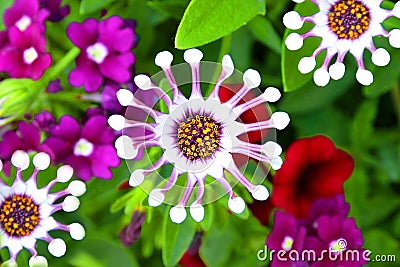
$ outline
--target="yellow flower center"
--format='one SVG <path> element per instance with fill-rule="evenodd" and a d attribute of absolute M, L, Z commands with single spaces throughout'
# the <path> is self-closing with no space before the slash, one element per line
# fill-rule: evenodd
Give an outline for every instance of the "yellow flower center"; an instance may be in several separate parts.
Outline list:
<path fill-rule="evenodd" d="M 11 236 L 18 237 L 22 237 L 30 235 L 30 234 L 39 223 L 40 220 L 39 215 L 39 206 L 29 197 L 19 195 L 15 195 L 8 198 L 1 204 L 0 213 L 0 226 L 5 232 Z"/>
<path fill-rule="evenodd" d="M 368 30 L 370 23 L 370 16 L 368 8 L 361 1 L 355 0 L 341 0 L 331 7 L 330 12 L 328 16 L 330 29 L 337 35 L 339 39 L 356 39 L 366 31 Z"/>
<path fill-rule="evenodd" d="M 180 123 L 177 134 L 178 134 L 178 145 L 182 152 L 189 160 L 193 161 L 201 158 L 205 159 L 210 158 L 214 155 L 215 152 L 220 146 L 219 138 L 221 133 L 221 125 L 211 118 L 206 116 L 199 115 L 195 115 L 195 116 L 187 118 L 186 121 Z"/>

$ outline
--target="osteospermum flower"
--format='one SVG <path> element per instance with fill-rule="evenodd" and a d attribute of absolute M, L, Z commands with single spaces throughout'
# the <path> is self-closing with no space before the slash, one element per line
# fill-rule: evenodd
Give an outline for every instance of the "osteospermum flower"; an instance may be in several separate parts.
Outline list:
<path fill-rule="evenodd" d="M 232 154 L 241 154 L 270 165 L 275 169 L 280 168 L 282 161 L 279 156 L 282 150 L 276 142 L 269 141 L 261 145 L 243 141 L 237 137 L 250 132 L 271 128 L 282 129 L 286 127 L 289 122 L 289 116 L 284 112 L 274 112 L 269 119 L 246 124 L 237 119 L 244 112 L 260 104 L 277 101 L 280 97 L 279 89 L 268 87 L 264 93 L 242 104 L 237 105 L 244 95 L 260 85 L 261 79 L 257 71 L 250 69 L 243 74 L 243 85 L 236 95 L 222 103 L 219 97 L 220 88 L 224 81 L 234 73 L 234 65 L 229 55 L 225 55 L 222 61 L 222 72 L 210 95 L 206 100 L 203 96 L 200 85 L 200 61 L 203 55 L 198 49 L 191 49 L 184 52 L 184 60 L 189 63 L 192 70 L 192 89 L 190 97 L 186 98 L 179 89 L 172 72 L 171 64 L 173 57 L 169 51 L 160 52 L 155 59 L 155 63 L 162 68 L 172 89 L 172 98 L 154 84 L 147 75 L 137 75 L 134 80 L 140 90 L 147 90 L 158 94 L 168 108 L 164 113 L 144 104 L 129 91 L 122 88 L 116 95 L 122 105 L 132 107 L 146 113 L 151 117 L 153 122 L 140 121 L 129 119 L 129 110 L 126 118 L 120 115 L 112 115 L 109 119 L 109 124 L 116 130 L 124 130 L 128 135 L 123 135 L 115 142 L 118 153 L 122 158 L 131 159 L 135 157 L 140 149 L 148 147 L 159 147 L 163 149 L 163 153 L 157 162 L 147 169 L 137 169 L 132 173 L 129 181 L 131 186 L 136 186 L 142 183 L 146 175 L 150 174 L 166 164 L 173 164 L 173 170 L 164 188 L 157 188 L 150 192 L 149 201 L 150 206 L 159 206 L 165 199 L 165 195 L 175 184 L 179 176 L 187 174 L 187 183 L 184 193 L 178 204 L 170 209 L 171 220 L 176 223 L 180 223 L 187 217 L 185 208 L 196 185 L 198 190 L 196 200 L 190 204 L 190 213 L 195 221 L 201 221 L 205 215 L 202 201 L 205 189 L 205 179 L 208 174 L 222 185 L 229 197 L 228 206 L 234 213 L 242 213 L 246 207 L 243 199 L 235 195 L 225 176 L 224 170 L 228 171 L 234 179 L 245 187 L 252 194 L 255 199 L 264 200 L 268 198 L 268 190 L 262 185 L 252 184 L 245 176 L 232 158 Z M 136 129 L 136 136 L 132 137 L 128 132 L 132 129 Z"/>
<path fill-rule="evenodd" d="M 51 216 L 56 212 L 62 210 L 69 212 L 75 211 L 79 206 L 79 200 L 77 197 L 83 195 L 86 190 L 85 184 L 80 181 L 72 181 L 66 189 L 58 192 L 50 193 L 50 190 L 58 183 L 64 183 L 69 181 L 74 173 L 72 169 L 69 165 L 61 166 L 57 171 L 57 177 L 46 186 L 42 188 L 38 188 L 37 183 L 37 176 L 40 171 L 47 169 L 50 163 L 50 159 L 49 155 L 43 152 L 36 154 L 33 158 L 34 169 L 29 179 L 25 182 L 22 177 L 22 172 L 29 167 L 30 160 L 28 154 L 21 150 L 17 150 L 13 155 L 11 161 L 17 170 L 15 180 L 10 187 L 0 179 L 0 248 L 8 247 L 10 258 L 9 262 L 15 263 L 17 256 L 24 247 L 33 255 L 29 261 L 29 266 L 40 263 L 47 266 L 47 260 L 42 256 L 38 256 L 36 249 L 36 241 L 40 239 L 48 242 L 48 249 L 51 254 L 56 257 L 60 257 L 64 255 L 66 251 L 66 244 L 62 239 L 51 237 L 48 232 L 54 230 L 60 230 L 69 232 L 72 238 L 76 240 L 82 240 L 85 235 L 85 231 L 82 225 L 78 223 L 74 223 L 67 225 L 58 222 Z M 65 199 L 61 202 L 57 201 L 62 198 Z M 0 160 L 0 170 L 2 166 L 2 162 Z"/>
<path fill-rule="evenodd" d="M 383 0 L 310 0 L 318 6 L 319 12 L 309 16 L 302 17 L 295 11 L 288 12 L 283 18 L 283 22 L 285 26 L 291 29 L 296 30 L 302 27 L 304 22 L 310 22 L 316 25 L 311 30 L 303 34 L 293 33 L 289 34 L 285 42 L 286 45 L 289 50 L 299 50 L 303 45 L 304 38 L 313 37 L 320 37 L 322 40 L 319 46 L 310 57 L 305 57 L 301 59 L 298 65 L 299 71 L 304 74 L 313 71 L 316 65 L 316 58 L 322 51 L 326 50 L 326 54 L 325 59 L 321 67 L 314 72 L 314 82 L 319 86 L 323 86 L 327 85 L 330 79 L 339 80 L 344 76 L 345 70 L 345 66 L 343 62 L 346 54 L 350 52 L 354 57 L 358 65 L 358 69 L 356 75 L 358 82 L 364 85 L 370 85 L 373 81 L 373 74 L 369 71 L 365 69 L 363 57 L 366 48 L 372 53 L 372 62 L 378 66 L 384 66 L 388 64 L 390 60 L 390 54 L 383 48 L 376 48 L 373 41 L 373 37 L 378 36 L 383 36 L 389 38 L 390 45 L 396 48 L 400 48 L 400 29 L 394 29 L 388 32 L 381 25 L 383 21 L 392 16 L 400 17 L 400 4 L 398 1 L 392 10 L 387 10 L 380 7 Z M 335 63 L 330 65 L 331 60 L 337 54 Z M 297 0 L 298 4 L 305 0 Z"/>

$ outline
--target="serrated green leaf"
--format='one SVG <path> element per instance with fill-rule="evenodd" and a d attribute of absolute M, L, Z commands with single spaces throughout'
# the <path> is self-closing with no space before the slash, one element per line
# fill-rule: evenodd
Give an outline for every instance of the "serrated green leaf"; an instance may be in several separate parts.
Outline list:
<path fill-rule="evenodd" d="M 259 14 L 265 15 L 265 2 L 262 0 L 222 0 L 218 1 L 212 0 L 192 0 L 186 10 L 177 31 L 175 42 L 175 47 L 179 49 L 184 49 L 201 46 L 216 40 L 231 33 L 244 25 L 254 17 Z"/>
<path fill-rule="evenodd" d="M 95 0 L 82 0 L 81 2 L 80 9 L 79 11 L 81 15 L 84 15 L 95 12 L 95 11 L 99 11 L 108 7 L 114 0 L 105 0 L 101 1 Z"/>
<path fill-rule="evenodd" d="M 282 56 L 281 60 L 282 76 L 282 80 L 285 92 L 293 91 L 299 88 L 312 79 L 312 73 L 306 74 L 301 74 L 297 67 L 299 62 L 301 58 L 307 56 L 311 56 L 320 43 L 320 38 L 308 38 L 304 40 L 304 46 L 299 50 L 295 51 L 291 51 L 287 49 L 285 44 L 286 43 L 282 42 Z M 295 10 L 302 15 L 317 12 L 318 10 L 314 3 L 310 1 L 306 1 L 296 5 Z M 301 31 L 302 32 L 306 32 L 311 28 L 313 24 L 306 23 Z M 320 56 L 317 57 L 317 66 L 321 65 L 322 58 L 325 53 L 326 52 L 322 52 Z M 284 36 L 284 40 L 286 39 L 287 35 L 294 31 L 286 29 Z"/>
<path fill-rule="evenodd" d="M 266 17 L 261 16 L 257 16 L 249 22 L 248 25 L 249 28 L 256 38 L 256 39 L 275 52 L 280 55 L 281 53 L 281 39 L 279 35 L 277 33 L 272 24 Z"/>
<path fill-rule="evenodd" d="M 187 218 L 182 224 L 176 224 L 172 222 L 167 214 L 169 213 L 169 208 L 164 216 L 162 238 L 163 236 L 162 245 L 162 259 L 165 266 L 175 266 L 188 248 L 189 248 L 195 234 L 195 225 L 193 221 Z"/>

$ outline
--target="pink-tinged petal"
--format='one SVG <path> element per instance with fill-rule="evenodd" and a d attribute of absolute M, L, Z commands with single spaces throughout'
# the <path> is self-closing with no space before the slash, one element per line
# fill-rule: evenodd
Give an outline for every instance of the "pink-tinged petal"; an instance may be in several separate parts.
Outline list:
<path fill-rule="evenodd" d="M 16 0 L 12 6 L 6 10 L 5 11 L 3 16 L 3 20 L 7 28 L 9 28 L 15 24 L 23 15 L 29 16 L 29 17 L 33 18 L 36 13 L 38 12 L 39 8 L 39 1 L 33 0 Z"/>
<path fill-rule="evenodd" d="M 77 87 L 84 86 L 85 92 L 94 92 L 98 90 L 103 83 L 103 79 L 102 75 L 98 72 L 98 66 L 87 58 L 85 53 L 81 53 L 77 59 L 77 67 L 69 73 L 69 81 L 71 85 Z"/>
<path fill-rule="evenodd" d="M 54 136 L 58 137 L 70 142 L 72 144 L 76 142 L 79 138 L 81 133 L 80 126 L 78 122 L 74 117 L 67 115 L 63 115 L 60 119 L 59 124 L 53 127 L 51 131 L 51 135 Z"/>
<path fill-rule="evenodd" d="M 43 31 L 44 29 L 44 24 L 46 20 L 50 15 L 50 11 L 46 10 L 48 9 L 43 8 L 41 9 L 36 13 L 35 18 L 35 22 L 39 23 L 39 24 L 43 25 Z"/>
<path fill-rule="evenodd" d="M 130 66 L 135 62 L 135 58 L 133 54 L 129 52 L 119 55 L 109 55 L 102 64 L 99 65 L 100 70 L 103 75 L 104 76 L 118 83 L 124 83 L 129 81 L 131 77 Z"/>
<path fill-rule="evenodd" d="M 53 160 L 54 160 L 56 164 L 58 164 L 64 161 L 73 151 L 72 145 L 67 141 L 63 139 L 56 137 L 51 137 L 47 138 L 44 142 L 44 146 L 41 148 L 49 148 L 52 152 Z M 42 150 L 45 151 L 46 153 L 46 150 Z"/>
<path fill-rule="evenodd" d="M 91 169 L 91 163 L 89 159 L 85 157 L 72 155 L 65 160 L 65 163 L 71 166 L 74 170 L 75 175 L 79 178 L 85 181 L 89 181 L 92 177 L 93 175 Z"/>
<path fill-rule="evenodd" d="M 81 23 L 73 22 L 68 26 L 67 30 L 67 34 L 68 38 L 72 41 L 73 44 L 82 49 L 86 49 L 86 47 L 95 43 L 96 41 L 97 35 L 98 21 L 92 18 L 90 18 L 85 20 L 85 21 Z"/>
<path fill-rule="evenodd" d="M 125 28 L 125 29 L 114 31 L 116 32 L 112 32 L 105 34 L 101 35 L 100 34 L 99 41 L 104 44 L 112 51 L 122 52 L 126 52 L 130 50 L 133 46 L 134 38 L 134 31 L 129 28 Z"/>
<path fill-rule="evenodd" d="M 111 179 L 112 177 L 112 173 L 110 169 L 110 167 L 116 167 L 120 164 L 120 160 L 118 156 L 114 147 L 110 145 L 106 145 L 108 146 L 100 146 L 95 148 L 91 157 L 92 161 L 92 170 L 95 177 L 106 179 Z"/>
<path fill-rule="evenodd" d="M 15 46 L 22 50 L 24 50 L 33 47 L 36 49 L 38 53 L 42 53 L 46 51 L 46 41 L 44 36 L 40 28 L 40 25 L 36 23 L 32 23 L 25 31 L 21 32 L 18 28 L 14 26 L 9 29 L 9 33 L 10 43 Z"/>
<path fill-rule="evenodd" d="M 6 49 L 0 52 L 0 71 L 4 72 L 8 72 L 17 65 L 22 63 L 22 54 L 15 49 Z"/>
<path fill-rule="evenodd" d="M 107 119 L 105 116 L 99 115 L 97 115 L 92 117 L 87 121 L 82 130 L 82 137 L 91 142 L 97 144 L 109 144 L 113 142 L 115 138 L 115 135 L 113 130 L 108 126 Z"/>
<path fill-rule="evenodd" d="M 26 122 L 22 121 L 20 121 L 18 125 L 18 129 L 20 133 L 22 138 L 30 149 L 35 149 L 39 146 L 40 142 L 40 132 L 36 127 L 31 124 L 27 124 Z"/>
<path fill-rule="evenodd" d="M 44 71 L 48 69 L 51 65 L 52 60 L 50 55 L 51 54 L 47 53 L 39 56 L 32 64 L 30 70 L 30 76 L 33 80 L 37 80 L 43 75 Z"/>
<path fill-rule="evenodd" d="M 10 159 L 13 152 L 14 152 L 19 149 L 26 150 L 27 150 L 27 147 L 22 141 L 16 133 L 15 131 L 11 130 L 6 132 L 2 135 L 2 142 L 0 142 L 0 157 L 3 159 Z"/>

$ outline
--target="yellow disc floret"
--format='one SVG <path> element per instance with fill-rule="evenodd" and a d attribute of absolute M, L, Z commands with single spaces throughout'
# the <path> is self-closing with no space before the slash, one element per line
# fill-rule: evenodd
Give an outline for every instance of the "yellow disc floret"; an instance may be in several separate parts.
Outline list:
<path fill-rule="evenodd" d="M 221 125 L 211 118 L 206 116 L 200 115 L 196 115 L 187 118 L 186 121 L 181 122 L 179 126 L 177 134 L 178 138 L 178 145 L 183 154 L 190 160 L 193 161 L 200 158 L 205 159 L 212 157 L 217 149 L 219 148 L 220 144 L 219 140 L 221 132 Z"/>
<path fill-rule="evenodd" d="M 1 203 L 0 214 L 0 226 L 4 232 L 11 236 L 17 237 L 21 237 L 28 236 L 35 228 L 39 223 L 40 219 L 39 214 L 39 207 L 30 197 L 18 195 L 14 195 L 6 199 Z"/>
<path fill-rule="evenodd" d="M 331 7 L 330 12 L 328 16 L 330 29 L 337 35 L 339 39 L 356 39 L 366 31 L 368 30 L 370 23 L 370 14 L 368 9 L 362 1 L 352 0 L 343 0 L 338 2 Z"/>

